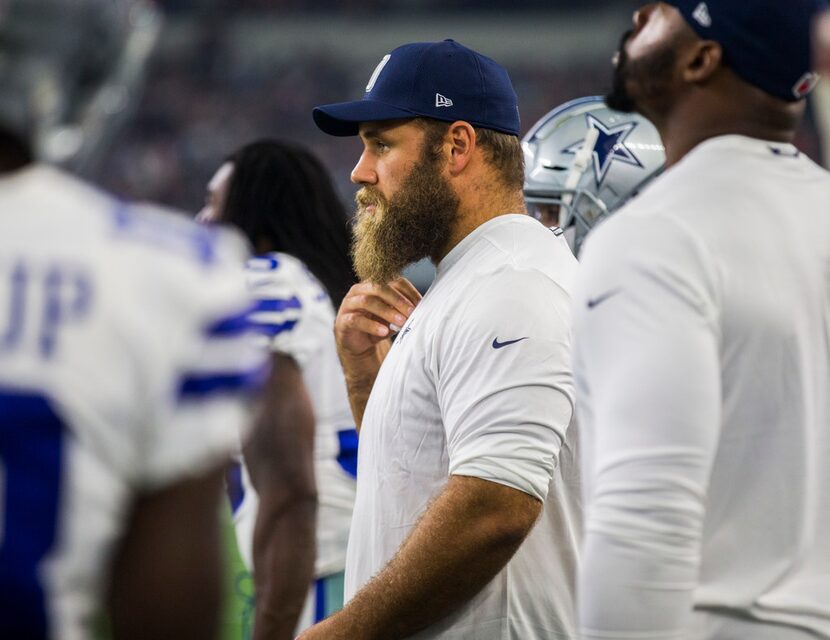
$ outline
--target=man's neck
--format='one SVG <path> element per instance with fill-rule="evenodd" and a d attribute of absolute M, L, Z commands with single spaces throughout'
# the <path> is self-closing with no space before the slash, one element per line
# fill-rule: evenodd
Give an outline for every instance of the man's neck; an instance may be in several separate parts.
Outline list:
<path fill-rule="evenodd" d="M 728 99 L 724 96 L 713 100 L 711 96 L 702 96 L 700 100 L 689 100 L 682 103 L 668 116 L 656 123 L 666 148 L 667 167 L 674 165 L 699 144 L 716 137 L 727 135 L 739 135 L 769 141 L 787 143 L 792 142 L 804 109 L 804 103 L 788 103 L 769 96 L 751 86 L 740 86 L 732 91 L 732 98 Z"/>
<path fill-rule="evenodd" d="M 458 244 L 478 227 L 499 216 L 510 214 L 522 214 L 527 213 L 522 191 L 508 192 L 503 187 L 476 190 L 471 190 L 472 197 L 462 197 L 459 207 L 457 219 L 449 238 L 442 249 L 440 255 L 432 256 L 433 262 L 437 264 Z"/>

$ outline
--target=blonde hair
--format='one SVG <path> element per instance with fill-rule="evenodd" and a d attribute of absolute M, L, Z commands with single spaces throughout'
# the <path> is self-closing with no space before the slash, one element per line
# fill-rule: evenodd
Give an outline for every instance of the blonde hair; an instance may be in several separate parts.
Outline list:
<path fill-rule="evenodd" d="M 510 189 L 522 189 L 524 181 L 524 156 L 518 136 L 500 132 L 490 129 L 474 127 L 477 145 L 483 150 L 487 161 L 499 176 L 504 186 Z M 450 123 L 429 118 L 419 117 L 413 120 L 425 132 L 424 147 L 429 153 L 436 155 L 439 151 L 441 143 L 448 130 Z"/>

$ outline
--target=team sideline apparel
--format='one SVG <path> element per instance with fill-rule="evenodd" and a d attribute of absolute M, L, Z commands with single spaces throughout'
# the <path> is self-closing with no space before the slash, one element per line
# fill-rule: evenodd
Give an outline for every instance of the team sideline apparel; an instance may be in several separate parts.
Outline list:
<path fill-rule="evenodd" d="M 121 203 L 56 170 L 37 165 L 0 179 L 0 574 L 0 638 L 85 639 L 108 580 L 107 571 L 136 495 L 175 484 L 220 463 L 238 445 L 239 431 L 247 420 L 247 392 L 264 377 L 262 351 L 252 347 L 247 319 L 250 303 L 241 269 L 248 254 L 242 240 L 229 232 L 200 228 L 182 217 Z"/>
<path fill-rule="evenodd" d="M 359 442 L 357 497 L 347 557 L 346 580 L 347 600 L 387 564 L 415 526 L 431 500 L 444 488 L 450 475 L 475 477 L 521 490 L 545 503 L 539 522 L 510 562 L 482 591 L 453 614 L 412 637 L 452 640 L 545 640 L 576 637 L 574 586 L 580 515 L 575 465 L 575 429 L 570 429 L 573 389 L 570 362 L 570 290 L 576 262 L 563 238 L 528 216 L 507 214 L 484 223 L 454 247 L 438 266 L 436 279 L 401 330 L 380 369 L 365 411 Z"/>
<path fill-rule="evenodd" d="M 286 253 L 272 253 L 249 260 L 246 271 L 249 288 L 256 304 L 251 320 L 260 330 L 263 348 L 292 357 L 301 368 L 304 382 L 312 402 L 315 418 L 315 468 L 318 496 L 316 577 L 320 578 L 343 572 L 355 491 L 357 441 L 342 370 L 337 354 L 334 336 L 334 308 L 326 290 L 301 261 Z M 252 567 L 253 534 L 258 502 L 258 497 L 243 467 L 242 485 L 245 493 L 234 500 L 234 517 L 241 554 L 248 567 Z M 319 589 L 316 583 L 312 587 L 307 609 L 313 612 L 337 606 L 329 597 L 325 607 L 316 607 Z M 312 613 L 310 621 L 316 622 Z"/>
<path fill-rule="evenodd" d="M 634 201 L 602 225 L 587 241 L 575 298 L 575 364 L 585 480 L 586 535 L 580 579 L 580 613 L 585 638 L 714 639 L 830 639 L 830 289 L 830 176 L 791 146 L 737 136 L 723 136 L 703 142 Z"/>

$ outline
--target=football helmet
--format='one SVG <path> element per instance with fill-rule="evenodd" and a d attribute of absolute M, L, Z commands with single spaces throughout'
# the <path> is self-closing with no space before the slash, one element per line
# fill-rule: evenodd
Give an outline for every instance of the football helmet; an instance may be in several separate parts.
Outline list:
<path fill-rule="evenodd" d="M 565 230 L 573 251 L 577 255 L 586 236 L 593 227 L 625 203 L 662 171 L 665 165 L 664 147 L 656 128 L 641 115 L 621 113 L 608 108 L 601 97 L 585 97 L 566 103 L 551 111 L 536 123 L 521 142 L 525 157 L 524 193 L 529 212 L 535 217 Z"/>
<path fill-rule="evenodd" d="M 83 173 L 102 156 L 103 146 L 127 118 L 136 104 L 146 62 L 157 40 L 161 22 L 159 11 L 147 0 L 3 0 L 0 4 L 0 124 L 27 144 L 37 159 L 69 166 L 78 173 Z"/>

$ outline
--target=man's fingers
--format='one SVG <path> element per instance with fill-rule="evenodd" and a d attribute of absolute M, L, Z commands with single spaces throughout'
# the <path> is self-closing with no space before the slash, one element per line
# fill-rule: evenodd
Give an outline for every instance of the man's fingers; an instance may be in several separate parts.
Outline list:
<path fill-rule="evenodd" d="M 415 286 L 407 279 L 403 277 L 399 277 L 391 282 L 390 285 L 400 293 L 414 306 L 421 300 L 422 296 Z"/>
<path fill-rule="evenodd" d="M 348 330 L 355 331 L 382 338 L 389 335 L 390 330 L 386 323 L 381 322 L 366 315 L 360 312 L 348 312 L 341 314 L 337 321 L 338 327 L 342 330 Z"/>
<path fill-rule="evenodd" d="M 374 314 L 391 324 L 401 326 L 409 316 L 420 298 L 418 294 L 413 301 L 389 284 L 380 285 L 374 283 L 364 282 L 353 286 L 341 305 L 341 309 L 345 311 L 352 311 L 362 309 Z"/>
<path fill-rule="evenodd" d="M 355 313 L 370 314 L 389 325 L 402 326 L 406 321 L 407 316 L 388 304 L 379 297 L 367 294 L 361 294 L 357 295 L 352 295 L 346 298 L 341 306 L 341 313 Z"/>

